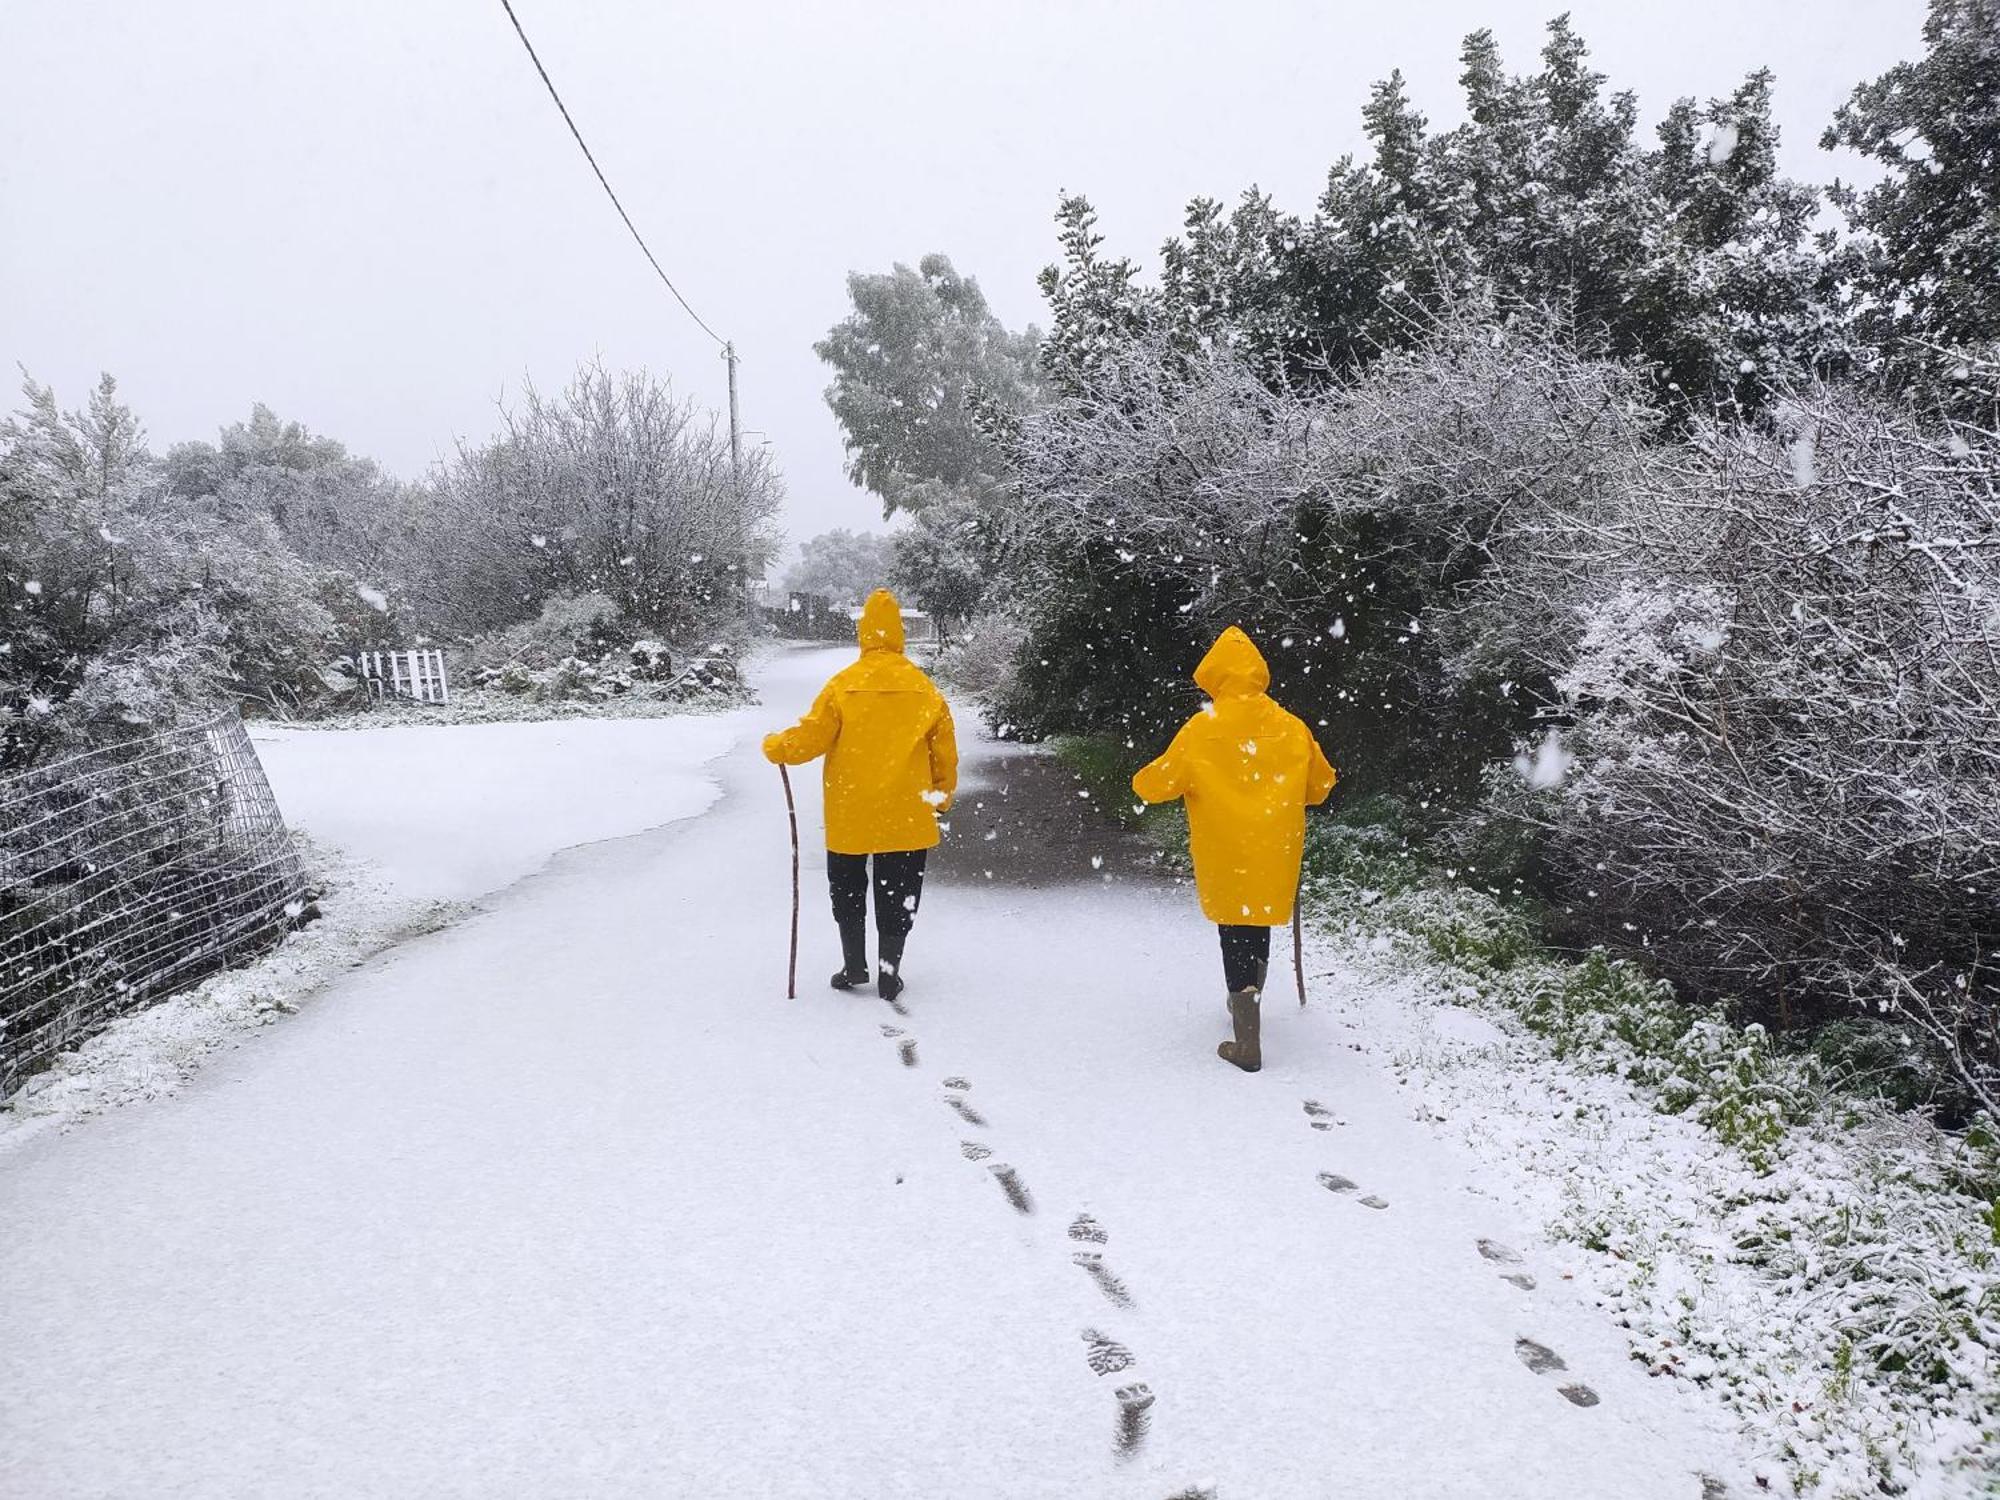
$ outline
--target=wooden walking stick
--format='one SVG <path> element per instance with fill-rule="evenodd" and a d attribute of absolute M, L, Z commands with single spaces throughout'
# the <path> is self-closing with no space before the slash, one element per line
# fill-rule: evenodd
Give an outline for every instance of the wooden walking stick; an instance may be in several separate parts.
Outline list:
<path fill-rule="evenodd" d="M 1294 968 L 1300 1007 L 1304 1008 L 1308 1004 L 1302 953 L 1302 909 L 1303 887 L 1302 882 L 1295 900 L 1293 927 Z"/>
<path fill-rule="evenodd" d="M 799 839 L 794 799 L 787 767 L 781 763 L 779 767 L 784 789 L 791 839 L 791 920 L 788 968 L 788 999 L 797 999 L 796 976 L 800 903 L 799 884 Z"/>

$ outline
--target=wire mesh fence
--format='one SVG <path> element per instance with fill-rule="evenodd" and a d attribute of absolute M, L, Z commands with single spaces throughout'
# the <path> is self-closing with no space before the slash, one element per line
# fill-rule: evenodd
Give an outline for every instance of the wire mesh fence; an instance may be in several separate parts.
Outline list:
<path fill-rule="evenodd" d="M 304 870 L 243 723 L 232 709 L 213 719 L 74 754 L 0 777 L 0 1097 L 120 1013 L 136 1009 L 275 945 L 306 913 Z"/>

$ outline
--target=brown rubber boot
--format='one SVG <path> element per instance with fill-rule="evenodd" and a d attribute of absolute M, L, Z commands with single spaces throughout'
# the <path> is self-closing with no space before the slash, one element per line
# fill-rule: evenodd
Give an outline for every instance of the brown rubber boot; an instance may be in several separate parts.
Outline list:
<path fill-rule="evenodd" d="M 1228 994 L 1227 1005 L 1234 1031 L 1234 1040 L 1218 1044 L 1217 1053 L 1219 1057 L 1246 1072 L 1257 1072 L 1261 1067 L 1260 1024 L 1260 996 L 1258 988 L 1250 987 Z"/>

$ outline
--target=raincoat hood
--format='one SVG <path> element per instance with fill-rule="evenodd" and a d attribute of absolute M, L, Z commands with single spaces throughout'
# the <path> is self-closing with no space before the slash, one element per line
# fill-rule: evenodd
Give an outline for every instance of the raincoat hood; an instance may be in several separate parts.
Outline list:
<path fill-rule="evenodd" d="M 1212 699 L 1254 696 L 1266 692 L 1270 682 L 1269 669 L 1259 650 L 1246 633 L 1236 626 L 1229 626 L 1218 638 L 1194 671 L 1194 681 Z"/>
<path fill-rule="evenodd" d="M 905 637 L 900 606 L 895 597 L 886 589 L 877 589 L 866 598 L 857 628 L 858 642 L 863 653 L 880 650 L 900 652 L 904 649 Z"/>

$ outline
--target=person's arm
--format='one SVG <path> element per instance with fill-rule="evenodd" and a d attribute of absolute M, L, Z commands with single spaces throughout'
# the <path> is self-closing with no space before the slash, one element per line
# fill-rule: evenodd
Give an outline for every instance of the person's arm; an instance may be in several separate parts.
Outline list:
<path fill-rule="evenodd" d="M 1310 753 L 1305 800 L 1308 805 L 1318 805 L 1324 802 L 1330 794 L 1337 781 L 1337 772 L 1328 759 L 1314 736 L 1308 731 Z"/>
<path fill-rule="evenodd" d="M 840 731 L 840 715 L 837 697 L 830 682 L 820 693 L 809 710 L 796 725 L 786 730 L 766 736 L 762 746 L 765 757 L 774 763 L 786 765 L 803 764 L 827 753 L 836 741 Z"/>
<path fill-rule="evenodd" d="M 940 697 L 938 717 L 927 738 L 933 794 L 939 799 L 931 803 L 939 813 L 949 811 L 955 795 L 958 761 L 954 722 L 948 705 Z"/>
<path fill-rule="evenodd" d="M 1190 726 L 1184 726 L 1163 754 L 1136 773 L 1132 780 L 1132 790 L 1145 803 L 1163 803 L 1181 798 L 1187 791 L 1187 763 L 1185 742 L 1190 732 Z"/>

